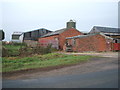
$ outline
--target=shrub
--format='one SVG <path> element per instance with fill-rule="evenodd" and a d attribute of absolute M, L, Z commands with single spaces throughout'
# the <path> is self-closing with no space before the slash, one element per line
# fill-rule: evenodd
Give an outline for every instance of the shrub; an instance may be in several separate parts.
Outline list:
<path fill-rule="evenodd" d="M 26 46 L 26 43 L 22 43 L 12 42 L 12 45 L 19 46 Z"/>
<path fill-rule="evenodd" d="M 20 55 L 19 49 L 23 47 L 25 47 L 26 44 L 24 43 L 11 43 L 7 44 L 4 42 L 2 42 L 2 56 L 5 57 L 18 56 Z"/>
<path fill-rule="evenodd" d="M 43 47 L 39 46 L 33 47 L 32 48 L 27 46 L 23 48 L 20 48 L 19 52 L 20 50 L 20 55 L 23 56 L 27 56 L 35 54 L 45 54 L 53 52 L 52 51 L 51 45 L 46 46 L 48 47 Z"/>

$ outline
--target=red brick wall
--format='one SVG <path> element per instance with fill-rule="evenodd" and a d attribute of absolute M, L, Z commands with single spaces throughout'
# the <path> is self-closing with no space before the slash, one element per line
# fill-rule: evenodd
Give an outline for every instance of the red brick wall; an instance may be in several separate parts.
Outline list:
<path fill-rule="evenodd" d="M 60 49 L 64 50 L 63 49 L 64 44 L 65 46 L 66 39 L 67 37 L 71 37 L 79 35 L 83 35 L 83 33 L 82 33 L 77 30 L 73 28 L 72 28 L 70 29 L 69 29 L 65 31 L 59 35 L 59 41 Z"/>
<path fill-rule="evenodd" d="M 101 35 L 93 35 L 95 36 L 91 36 L 80 38 L 75 39 L 76 43 L 75 41 L 75 45 L 72 44 L 72 39 L 68 39 L 68 43 L 72 45 L 73 47 L 73 49 L 72 47 L 73 51 L 83 52 L 84 51 L 111 51 L 112 49 L 112 43 L 111 45 L 112 40 L 105 39 L 105 37 Z M 108 43 L 109 42 L 111 43 Z"/>
<path fill-rule="evenodd" d="M 58 47 L 59 42 L 56 40 L 55 39 L 55 38 L 59 38 L 59 35 L 55 35 L 53 36 L 46 37 L 40 38 L 38 39 L 39 45 L 42 46 L 46 47 L 48 44 L 53 44 L 53 47 L 59 48 Z"/>

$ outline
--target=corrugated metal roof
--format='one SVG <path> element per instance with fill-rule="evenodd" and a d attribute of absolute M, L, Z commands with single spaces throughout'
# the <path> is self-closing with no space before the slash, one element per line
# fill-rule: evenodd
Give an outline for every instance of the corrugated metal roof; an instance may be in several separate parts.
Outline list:
<path fill-rule="evenodd" d="M 66 28 L 62 28 L 64 29 L 57 30 L 53 32 L 47 34 L 41 37 L 45 37 L 55 35 L 59 34 L 65 31 L 66 30 L 68 29 Z"/>
<path fill-rule="evenodd" d="M 13 35 L 22 35 L 24 33 L 22 32 L 13 32 L 12 36 Z"/>
<path fill-rule="evenodd" d="M 109 33 L 120 33 L 120 28 L 115 28 L 107 27 L 95 26 L 94 25 L 93 29 L 96 29 L 100 31 L 100 32 Z"/>
<path fill-rule="evenodd" d="M 92 36 L 97 35 L 101 35 L 105 37 L 106 38 L 112 39 L 112 38 L 101 33 L 94 33 L 94 34 L 82 35 L 80 35 L 72 37 L 68 37 L 65 39 L 69 39 L 82 38 Z"/>
<path fill-rule="evenodd" d="M 23 32 L 25 33 L 37 31 L 42 30 L 46 30 L 48 29 L 43 28 L 39 28 L 41 29 L 37 29 L 29 31 Z M 48 30 L 49 31 L 51 32 L 53 31 Z"/>

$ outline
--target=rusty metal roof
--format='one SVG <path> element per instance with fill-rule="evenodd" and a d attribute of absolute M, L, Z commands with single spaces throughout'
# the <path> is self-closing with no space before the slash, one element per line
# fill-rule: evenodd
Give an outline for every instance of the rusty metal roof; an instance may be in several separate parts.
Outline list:
<path fill-rule="evenodd" d="M 46 37 L 54 35 L 57 35 L 65 31 L 66 30 L 68 29 L 66 28 L 62 28 L 64 29 L 57 30 L 53 32 L 47 34 L 41 37 Z"/>

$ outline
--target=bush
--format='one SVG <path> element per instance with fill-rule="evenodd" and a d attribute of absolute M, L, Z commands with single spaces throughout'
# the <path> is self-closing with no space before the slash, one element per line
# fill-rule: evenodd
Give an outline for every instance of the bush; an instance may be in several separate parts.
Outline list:
<path fill-rule="evenodd" d="M 14 43 L 10 44 L 4 44 L 3 47 L 2 54 L 3 52 L 3 57 L 9 57 L 13 56 L 11 57 L 16 56 L 28 56 L 36 54 L 42 54 L 40 55 L 50 53 L 56 51 L 56 49 L 52 48 L 51 45 L 49 45 L 46 47 L 37 46 L 35 47 L 30 47 L 23 43 Z"/>
<path fill-rule="evenodd" d="M 26 46 L 26 43 L 22 43 L 12 42 L 12 45 L 19 46 Z"/>
<path fill-rule="evenodd" d="M 4 42 L 2 42 L 2 57 L 8 57 L 15 56 L 19 56 L 20 54 L 19 49 L 23 47 L 25 47 L 26 44 L 24 43 L 11 43 L 7 44 Z"/>
<path fill-rule="evenodd" d="M 20 51 L 20 55 L 23 56 L 28 56 L 34 54 L 44 54 L 51 53 L 51 45 L 46 46 L 48 47 L 40 47 L 42 46 L 32 47 L 32 48 L 27 46 L 23 48 L 19 48 L 21 49 L 18 51 Z"/>

